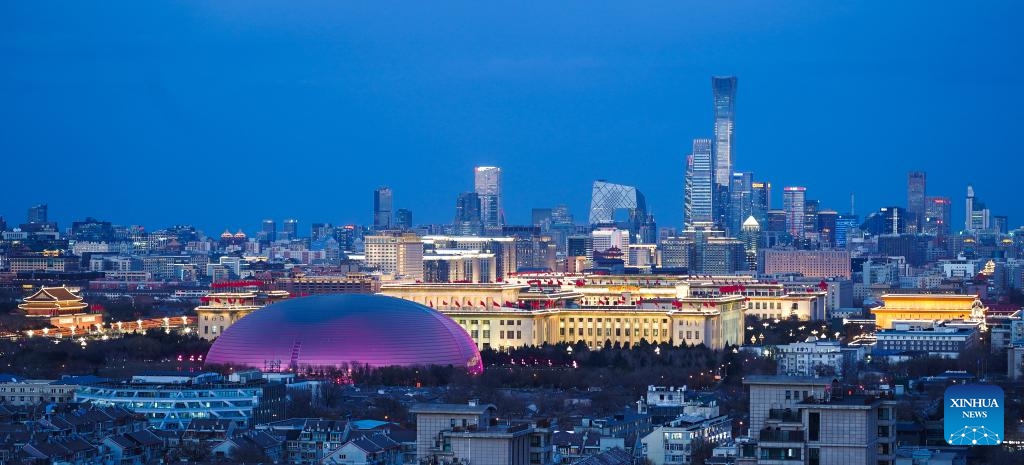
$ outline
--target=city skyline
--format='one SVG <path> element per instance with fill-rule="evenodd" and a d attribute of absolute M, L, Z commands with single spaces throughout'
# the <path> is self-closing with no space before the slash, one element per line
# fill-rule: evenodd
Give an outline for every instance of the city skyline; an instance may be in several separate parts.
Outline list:
<path fill-rule="evenodd" d="M 1021 48 L 993 45 L 1022 43 L 1012 26 L 1021 15 L 1016 4 L 942 10 L 911 4 L 889 5 L 886 16 L 858 4 L 837 11 L 806 2 L 789 9 L 751 3 L 731 7 L 712 4 L 652 11 L 588 11 L 596 16 L 551 15 L 538 5 L 507 13 L 526 21 L 496 21 L 488 11 L 464 12 L 465 31 L 446 33 L 419 21 L 437 14 L 411 7 L 392 17 L 338 6 L 323 9 L 299 7 L 282 16 L 240 6 L 131 5 L 122 16 L 77 10 L 73 5 L 44 17 L 32 9 L 7 5 L 11 25 L 0 38 L 13 65 L 0 79 L 0 92 L 9 102 L 0 131 L 0 152 L 9 154 L 8 170 L 77 179 L 86 165 L 128 196 L 81 182 L 41 189 L 31 175 L 8 179 L 0 214 L 15 225 L 30 205 L 49 203 L 53 219 L 64 225 L 87 216 L 153 228 L 192 222 L 211 235 L 226 227 L 255 231 L 262 218 L 297 218 L 302 226 L 318 222 L 371 224 L 369 194 L 382 184 L 394 188 L 395 206 L 415 212 L 417 223 L 448 223 L 457 193 L 473 190 L 472 168 L 483 165 L 501 167 L 506 224 L 527 224 L 531 209 L 565 203 L 578 218 L 586 213 L 592 181 L 601 179 L 642 189 L 658 225 L 681 227 L 684 160 L 693 139 L 715 134 L 710 76 L 737 76 L 744 84 L 737 87 L 734 167 L 778 186 L 771 204 L 781 205 L 781 186 L 803 186 L 823 207 L 845 212 L 850 192 L 856 193 L 860 212 L 905 203 L 907 171 L 928 172 L 928 195 L 953 199 L 953 225 L 963 224 L 963 190 L 971 183 L 994 214 L 1009 216 L 1012 228 L 1024 215 L 1013 201 L 1013 169 L 981 169 L 1015 163 L 1013 138 L 976 138 L 989 131 L 1011 134 L 1024 106 L 1019 84 Z M 241 189 L 219 191 L 211 180 L 233 174 L 243 180 Z M 413 41 L 435 52 L 419 55 L 397 54 Z M 128 33 L 134 46 L 107 46 L 124 40 L 102 30 Z M 438 180 L 428 197 L 416 192 L 425 180 Z M 678 18 L 693 14 L 691 28 L 677 28 Z M 93 119 L 93 109 L 109 106 L 117 110 Z M 979 169 L 965 171 L 957 161 L 969 158 Z M 380 30 L 404 30 L 401 37 L 381 36 Z M 901 112 L 879 112 L 899 100 Z M 339 190 L 352 193 L 351 200 L 338 202 Z M 615 24 L 629 26 L 618 32 L 604 32 Z M 563 34 L 566 24 L 578 35 Z"/>

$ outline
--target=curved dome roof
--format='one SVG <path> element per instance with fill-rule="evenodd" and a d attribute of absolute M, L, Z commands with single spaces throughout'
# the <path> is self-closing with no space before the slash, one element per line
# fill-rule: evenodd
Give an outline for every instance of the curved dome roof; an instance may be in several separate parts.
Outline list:
<path fill-rule="evenodd" d="M 475 373 L 483 370 L 480 355 L 470 336 L 452 319 L 428 307 L 406 300 L 378 295 L 334 294 L 312 296 L 281 301 L 249 314 L 228 328 L 213 344 L 206 358 L 207 364 L 237 364 L 264 370 L 315 367 L 345 367 L 354 365 L 385 366 L 452 365 L 466 368 Z"/>

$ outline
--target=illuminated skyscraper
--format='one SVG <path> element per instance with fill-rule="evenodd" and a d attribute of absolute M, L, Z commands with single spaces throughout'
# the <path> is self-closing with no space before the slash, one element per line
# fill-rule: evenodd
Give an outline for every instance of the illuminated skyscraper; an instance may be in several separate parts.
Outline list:
<path fill-rule="evenodd" d="M 857 215 L 851 213 L 839 215 L 836 219 L 835 234 L 835 248 L 842 249 L 846 248 L 850 240 L 851 232 L 856 230 L 859 224 L 859 219 Z"/>
<path fill-rule="evenodd" d="M 765 231 L 775 233 L 786 233 L 787 229 L 786 224 L 786 212 L 783 210 L 769 210 L 766 215 L 767 221 L 767 228 L 761 228 Z"/>
<path fill-rule="evenodd" d="M 375 230 L 386 230 L 391 228 L 392 224 L 392 215 L 393 197 L 392 190 L 386 186 L 382 186 L 374 191 L 374 221 L 373 225 Z"/>
<path fill-rule="evenodd" d="M 262 242 L 266 243 L 273 242 L 277 239 L 276 226 L 276 222 L 271 219 L 266 219 L 262 221 L 261 230 L 257 238 Z"/>
<path fill-rule="evenodd" d="M 806 215 L 805 208 L 805 201 L 806 187 L 784 187 L 783 200 L 783 207 L 786 214 L 786 226 L 787 232 L 795 241 L 803 239 L 805 228 L 805 219 Z"/>
<path fill-rule="evenodd" d="M 733 147 L 735 101 L 737 85 L 737 77 L 712 77 L 712 83 L 714 102 L 714 146 L 713 155 L 715 170 L 714 174 L 715 190 L 715 221 L 722 226 L 728 226 L 727 219 L 729 212 L 731 174 L 733 173 Z"/>
<path fill-rule="evenodd" d="M 34 223 L 48 223 L 48 208 L 47 204 L 38 204 L 28 209 L 27 218 L 27 223 L 33 224 Z"/>
<path fill-rule="evenodd" d="M 993 215 L 991 218 L 991 228 L 993 232 L 1000 234 L 1008 234 L 1008 217 L 1004 215 Z"/>
<path fill-rule="evenodd" d="M 611 183 L 601 180 L 593 182 L 592 197 L 589 219 L 590 225 L 611 224 L 616 222 L 616 213 L 624 211 L 631 216 L 646 217 L 646 204 L 644 196 L 635 187 Z"/>
<path fill-rule="evenodd" d="M 941 238 L 947 237 L 950 233 L 951 200 L 948 197 L 930 196 L 926 199 L 925 216 L 923 223 L 923 232 Z"/>
<path fill-rule="evenodd" d="M 965 211 L 966 216 L 965 225 L 965 232 L 970 233 L 985 231 L 990 228 L 990 210 L 986 208 L 984 204 L 975 197 L 973 187 L 968 184 Z"/>
<path fill-rule="evenodd" d="M 818 214 L 820 206 L 820 202 L 817 200 L 804 199 L 804 238 L 810 239 L 816 242 L 820 242 L 820 238 L 818 236 Z"/>
<path fill-rule="evenodd" d="M 836 247 L 836 232 L 838 217 L 838 212 L 834 210 L 823 210 L 818 212 L 817 217 L 817 231 L 819 235 L 819 241 L 823 244 L 829 247 Z"/>
<path fill-rule="evenodd" d="M 752 194 L 751 205 L 751 214 L 758 221 L 759 225 L 767 225 L 767 213 L 771 208 L 771 182 L 754 181 L 751 187 Z"/>
<path fill-rule="evenodd" d="M 480 166 L 475 168 L 474 189 L 480 199 L 481 209 L 481 218 L 486 231 L 499 234 L 504 224 L 504 217 L 502 208 L 501 187 L 501 169 L 497 167 Z"/>
<path fill-rule="evenodd" d="M 279 236 L 279 239 L 288 240 L 293 240 L 298 238 L 298 220 L 294 219 L 286 219 L 283 224 L 283 228 Z"/>
<path fill-rule="evenodd" d="M 457 201 L 456 214 L 454 225 L 454 233 L 460 235 L 480 235 L 482 231 L 483 227 L 481 216 L 481 204 L 480 197 L 475 191 L 459 194 Z"/>
<path fill-rule="evenodd" d="M 712 150 L 712 141 L 708 139 L 693 139 L 692 154 L 688 158 L 684 189 L 684 229 L 692 229 L 696 227 L 705 227 L 710 228 L 714 222 L 714 172 Z"/>
<path fill-rule="evenodd" d="M 742 225 L 748 217 L 752 215 L 753 185 L 753 173 L 747 172 L 736 172 L 731 174 L 731 184 L 728 231 L 733 235 L 738 235 Z"/>
<path fill-rule="evenodd" d="M 559 225 L 574 225 L 574 220 L 573 216 L 570 212 L 567 205 L 561 204 L 551 209 L 551 216 L 552 224 Z"/>
<path fill-rule="evenodd" d="M 311 235 L 310 237 L 313 242 L 318 241 L 326 239 L 333 236 L 333 226 L 329 223 L 313 223 L 311 226 Z"/>
<path fill-rule="evenodd" d="M 589 218 L 590 225 L 615 225 L 622 229 L 628 229 L 631 237 L 635 243 L 650 243 L 656 241 L 656 231 L 653 220 L 653 215 L 648 215 L 645 198 L 641 192 L 635 187 L 610 183 L 599 179 L 593 183 L 591 207 Z"/>
<path fill-rule="evenodd" d="M 739 237 L 742 242 L 746 256 L 746 261 L 749 270 L 757 270 L 757 266 L 758 244 L 760 240 L 760 226 L 756 219 L 751 214 L 742 224 Z"/>
<path fill-rule="evenodd" d="M 922 231 L 926 215 L 926 172 L 913 171 L 908 173 L 907 182 L 907 211 L 912 216 L 907 223 L 909 232 L 917 233 Z"/>
<path fill-rule="evenodd" d="M 395 227 L 401 230 L 406 231 L 411 229 L 413 225 L 413 221 L 412 212 L 407 209 L 398 209 L 395 213 Z"/>

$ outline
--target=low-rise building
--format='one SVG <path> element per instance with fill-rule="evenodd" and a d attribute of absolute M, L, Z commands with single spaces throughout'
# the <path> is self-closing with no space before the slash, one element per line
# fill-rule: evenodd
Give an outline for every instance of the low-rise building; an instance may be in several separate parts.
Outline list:
<path fill-rule="evenodd" d="M 346 442 L 339 448 L 327 456 L 321 463 L 325 465 L 402 465 L 402 449 L 400 444 L 389 437 L 386 433 L 379 432 L 371 435 L 362 435 Z"/>
<path fill-rule="evenodd" d="M 272 421 L 283 416 L 284 410 L 286 386 L 282 383 L 265 381 L 258 372 L 233 374 L 233 380 L 227 380 L 215 373 L 185 373 L 173 372 L 165 373 L 153 372 L 134 376 L 126 382 L 109 382 L 80 386 L 74 397 L 75 401 L 88 403 L 99 406 L 118 406 L 145 416 L 151 426 L 162 429 L 184 429 L 195 419 L 216 419 L 234 423 L 239 427 L 250 427 L 255 424 Z"/>
<path fill-rule="evenodd" d="M 552 443 L 558 458 L 558 462 L 562 464 L 572 464 L 586 458 L 597 454 L 602 451 L 602 437 L 599 432 L 589 431 L 557 431 L 552 434 Z"/>
<path fill-rule="evenodd" d="M 50 403 L 64 403 L 69 402 L 73 399 L 75 390 L 78 386 L 74 384 L 66 384 L 60 381 L 50 380 L 14 380 L 9 382 L 0 383 L 0 401 L 8 405 L 36 405 Z"/>
<path fill-rule="evenodd" d="M 852 389 L 843 388 L 835 378 L 776 376 L 747 376 L 743 383 L 750 388 L 750 447 L 742 447 L 736 463 L 778 464 L 797 463 L 812 465 L 841 464 L 892 464 L 895 453 L 895 402 L 887 397 L 854 394 Z"/>
<path fill-rule="evenodd" d="M 550 454 L 551 430 L 529 422 L 499 422 L 495 417 L 495 406 L 488 404 L 481 404 L 471 400 L 468 404 L 416 404 L 408 411 L 415 415 L 417 440 L 417 460 L 435 463 L 469 463 L 487 465 L 545 465 Z"/>
<path fill-rule="evenodd" d="M 657 427 L 649 434 L 642 438 L 647 458 L 654 465 L 688 465 L 692 463 L 692 455 L 695 450 L 695 443 L 705 441 L 716 447 L 731 440 L 732 436 L 731 432 L 732 428 L 730 416 L 720 416 L 708 419 L 697 417 L 682 416 L 666 425 Z"/>
<path fill-rule="evenodd" d="M 819 340 L 812 335 L 807 341 L 775 346 L 775 357 L 777 361 L 777 373 L 781 375 L 800 376 L 841 376 L 849 362 L 838 341 Z"/>
<path fill-rule="evenodd" d="M 960 353 L 964 350 L 975 345 L 978 341 L 980 332 L 978 326 L 964 325 L 954 325 L 950 323 L 941 323 L 917 321 L 911 322 L 895 322 L 892 329 L 881 330 L 876 333 L 876 346 L 873 352 L 874 357 L 884 356 L 902 358 L 917 356 L 936 356 L 944 358 L 959 358 Z"/>
<path fill-rule="evenodd" d="M 719 416 L 720 410 L 717 400 L 713 394 L 688 391 L 686 386 L 678 387 L 665 387 L 652 385 L 647 388 L 646 396 L 640 400 L 640 412 L 651 415 L 652 424 L 662 424 L 677 418 L 682 415 L 707 419 Z"/>
<path fill-rule="evenodd" d="M 451 455 L 451 447 L 445 448 L 442 433 L 457 428 L 466 429 L 470 427 L 479 428 L 488 426 L 495 414 L 496 406 L 489 404 L 482 404 L 472 401 L 467 404 L 415 404 L 408 411 L 415 416 L 417 436 L 417 460 L 422 460 L 441 455 Z"/>
<path fill-rule="evenodd" d="M 284 455 L 283 441 L 277 437 L 261 431 L 255 431 L 242 435 L 238 435 L 227 439 L 215 445 L 211 449 L 211 454 L 216 460 L 234 459 L 238 459 L 237 455 L 239 451 L 257 451 L 263 456 L 269 459 L 274 463 L 278 463 Z"/>

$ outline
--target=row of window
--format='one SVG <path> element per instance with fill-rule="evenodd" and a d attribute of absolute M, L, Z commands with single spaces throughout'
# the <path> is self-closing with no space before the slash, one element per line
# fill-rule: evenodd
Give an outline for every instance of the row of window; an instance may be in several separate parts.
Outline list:
<path fill-rule="evenodd" d="M 47 397 L 43 396 L 33 396 L 0 396 L 0 400 L 5 400 L 8 402 L 27 402 L 25 401 L 34 402 L 39 401 L 39 402 L 47 400 Z M 61 398 L 59 401 L 57 397 L 51 397 L 49 397 L 49 402 L 67 402 L 70 398 Z"/>
<path fill-rule="evenodd" d="M 499 339 L 511 339 L 513 338 L 518 339 L 522 339 L 522 331 L 513 331 L 499 331 Z M 474 339 L 478 339 L 481 331 L 475 329 L 470 331 L 471 337 Z M 490 330 L 483 330 L 482 333 L 484 339 L 489 339 L 491 334 Z"/>
<path fill-rule="evenodd" d="M 657 319 L 652 319 L 644 318 L 643 321 L 645 323 L 657 323 Z M 576 317 L 569 317 L 568 320 L 571 323 L 576 322 Z M 595 318 L 586 318 L 586 322 L 594 322 Z M 615 318 L 613 322 L 620 322 L 624 319 L 620 318 Z M 662 319 L 660 323 L 666 324 L 668 323 L 668 319 Z M 642 320 L 639 318 L 634 318 L 633 321 L 638 323 Z M 579 317 L 578 319 L 580 323 L 584 322 L 584 317 Z M 596 318 L 596 322 L 602 322 L 604 318 Z M 613 318 L 607 318 L 607 322 L 611 322 Z M 625 321 L 628 322 L 630 318 L 625 318 Z"/>
<path fill-rule="evenodd" d="M 809 397 L 808 391 L 806 390 L 801 391 L 793 390 L 785 390 L 785 400 L 801 400 L 805 399 Z M 802 393 L 802 396 L 799 395 Z"/>
<path fill-rule="evenodd" d="M 30 390 L 26 391 L 26 387 L 0 387 L 0 394 L 9 393 L 7 392 L 13 393 L 18 392 L 23 393 L 28 392 L 30 393 L 35 389 L 31 388 L 27 388 Z M 58 388 L 51 391 L 63 394 L 66 390 L 70 393 L 73 390 L 69 388 Z"/>

